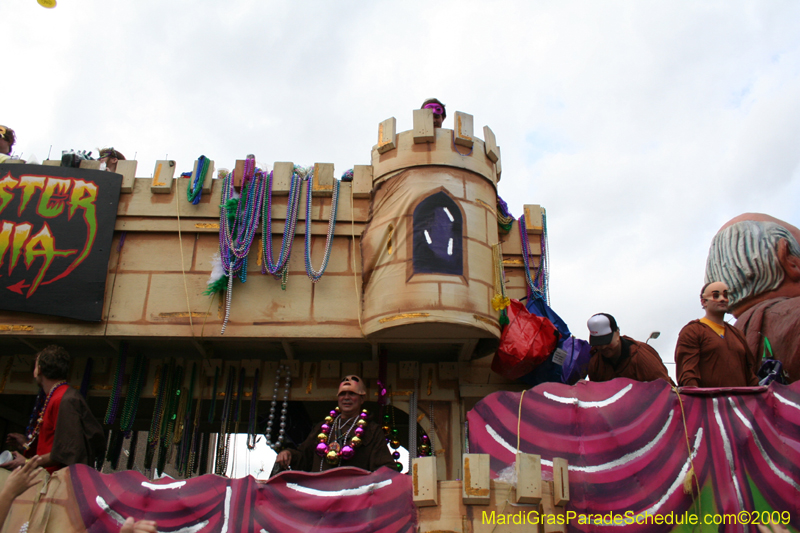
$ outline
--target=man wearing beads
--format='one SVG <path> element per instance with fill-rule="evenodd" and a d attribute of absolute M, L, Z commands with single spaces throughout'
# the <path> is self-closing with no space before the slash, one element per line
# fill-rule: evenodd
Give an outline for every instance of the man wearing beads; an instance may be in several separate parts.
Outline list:
<path fill-rule="evenodd" d="M 63 467 L 78 463 L 94 466 L 96 459 L 102 459 L 105 448 L 105 438 L 102 427 L 92 414 L 85 400 L 78 391 L 70 387 L 67 382 L 70 365 L 70 356 L 62 346 L 50 345 L 37 354 L 33 374 L 36 381 L 42 389 L 25 435 L 14 433 L 8 435 L 6 443 L 24 453 L 15 452 L 12 461 L 0 466 L 11 469 L 26 463 L 26 457 L 40 456 L 40 465 L 51 473 Z"/>
<path fill-rule="evenodd" d="M 387 446 L 383 430 L 374 422 L 368 419 L 368 413 L 362 407 L 366 397 L 366 390 L 363 380 L 359 376 L 352 375 L 344 377 L 338 389 L 338 407 L 322 422 L 316 425 L 306 440 L 298 450 L 282 450 L 275 460 L 281 467 L 304 471 L 317 472 L 341 466 L 352 466 L 373 472 L 382 466 L 394 468 L 395 462 Z"/>
<path fill-rule="evenodd" d="M 435 98 L 431 98 L 424 101 L 420 109 L 431 109 L 433 113 L 434 124 L 434 128 L 441 128 L 446 117 L 446 112 L 445 105 Z"/>
<path fill-rule="evenodd" d="M 679 334 L 675 355 L 677 377 L 680 386 L 709 387 L 741 387 L 758 385 L 756 359 L 747 344 L 744 336 L 735 326 L 724 323 L 724 317 L 728 309 L 728 286 L 723 282 L 712 282 L 703 286 L 700 295 L 700 301 L 706 315 L 701 319 L 692 321 L 683 328 Z"/>

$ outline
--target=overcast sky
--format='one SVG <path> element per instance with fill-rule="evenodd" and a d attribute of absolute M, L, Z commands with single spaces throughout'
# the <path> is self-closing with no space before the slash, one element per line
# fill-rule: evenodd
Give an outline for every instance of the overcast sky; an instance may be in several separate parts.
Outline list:
<path fill-rule="evenodd" d="M 400 132 L 411 128 L 412 112 L 427 97 L 436 96 L 448 105 L 447 128 L 456 109 L 475 115 L 476 133 L 489 124 L 503 152 L 503 174 L 498 191 L 518 217 L 525 202 L 547 208 L 551 263 L 551 304 L 578 336 L 587 337 L 586 318 L 599 311 L 615 314 L 622 332 L 644 341 L 652 330 L 663 333 L 652 345 L 671 363 L 679 328 L 702 313 L 698 299 L 710 239 L 724 222 L 746 211 L 764 212 L 800 226 L 800 3 L 793 1 L 464 1 L 407 1 L 137 0 L 59 0 L 56 9 L 46 10 L 32 0 L 1 0 L 4 49 L 0 122 L 17 130 L 16 152 L 42 160 L 65 149 L 92 149 L 111 145 L 139 162 L 138 177 L 151 175 L 156 159 L 173 158 L 182 172 L 202 153 L 228 168 L 252 151 L 263 164 L 288 160 L 306 166 L 318 162 L 334 162 L 337 176 L 355 164 L 368 164 L 380 121 L 395 115 Z"/>

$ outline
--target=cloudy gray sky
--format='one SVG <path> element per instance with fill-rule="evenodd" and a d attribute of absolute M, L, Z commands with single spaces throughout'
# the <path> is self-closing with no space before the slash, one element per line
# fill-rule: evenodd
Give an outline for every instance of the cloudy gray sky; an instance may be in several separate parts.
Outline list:
<path fill-rule="evenodd" d="M 660 2 L 601 1 L 388 1 L 154 0 L 61 0 L 54 10 L 43 9 L 33 0 L 1 0 L 0 11 L 5 45 L 0 122 L 17 129 L 17 153 L 42 159 L 68 148 L 89 149 L 110 145 L 139 160 L 139 177 L 151 174 L 155 160 L 170 156 L 184 172 L 201 153 L 227 168 L 251 151 L 262 162 L 335 162 L 337 175 L 356 164 L 368 164 L 379 121 L 395 115 L 399 132 L 411 128 L 411 112 L 425 97 L 438 96 L 453 111 L 473 113 L 477 130 L 490 124 L 503 151 L 501 194 L 518 217 L 524 203 L 539 203 L 547 208 L 551 259 L 551 302 L 577 335 L 586 337 L 585 320 L 601 310 L 615 315 L 623 332 L 643 341 L 653 329 L 663 333 L 653 344 L 670 363 L 679 329 L 701 313 L 697 297 L 710 238 L 724 222 L 745 211 L 764 212 L 800 226 L 800 3 L 792 1 Z"/>

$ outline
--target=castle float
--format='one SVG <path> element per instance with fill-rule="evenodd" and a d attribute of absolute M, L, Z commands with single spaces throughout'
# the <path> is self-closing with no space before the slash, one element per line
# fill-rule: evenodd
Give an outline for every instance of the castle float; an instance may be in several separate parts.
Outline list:
<path fill-rule="evenodd" d="M 683 397 L 663 383 L 546 384 L 531 390 L 490 371 L 491 357 L 500 342 L 502 309 L 507 298 L 546 297 L 546 215 L 540 205 L 526 204 L 519 220 L 509 216 L 497 194 L 502 171 L 501 152 L 489 126 L 477 138 L 471 114 L 454 113 L 454 129 L 434 128 L 431 110 L 413 111 L 413 130 L 397 133 L 394 117 L 380 123 L 370 165 L 357 165 L 338 180 L 330 163 L 303 169 L 292 162 L 276 162 L 271 173 L 256 168 L 254 159 L 238 160 L 231 174 L 215 180 L 215 163 L 201 156 L 188 177 L 179 176 L 176 161 L 157 161 L 151 178 L 137 177 L 137 161 L 119 161 L 116 174 L 98 171 L 96 161 L 84 161 L 78 170 L 47 160 L 44 165 L 0 164 L 0 372 L 0 428 L 6 433 L 24 428 L 37 390 L 32 374 L 35 353 L 48 344 L 63 344 L 74 358 L 70 384 L 82 388 L 93 411 L 111 433 L 105 475 L 75 467 L 55 473 L 43 490 L 28 491 L 14 507 L 8 528 L 28 523 L 29 531 L 111 531 L 125 514 L 157 519 L 165 531 L 618 531 L 617 516 L 632 531 L 670 531 L 683 525 L 653 525 L 653 515 L 694 516 L 739 509 L 767 513 L 791 511 L 787 524 L 797 527 L 800 389 L 791 386 L 727 396 Z M 229 479 L 229 434 L 248 433 L 248 446 L 266 432 L 271 443 L 304 440 L 312 421 L 322 419 L 333 404 L 341 375 L 358 374 L 368 381 L 370 408 L 386 414 L 387 438 L 407 448 L 412 458 L 408 476 L 386 469 L 368 475 L 341 469 L 313 475 L 285 471 L 259 486 L 252 478 Z M 166 472 L 174 479 L 151 481 L 157 472 Z"/>

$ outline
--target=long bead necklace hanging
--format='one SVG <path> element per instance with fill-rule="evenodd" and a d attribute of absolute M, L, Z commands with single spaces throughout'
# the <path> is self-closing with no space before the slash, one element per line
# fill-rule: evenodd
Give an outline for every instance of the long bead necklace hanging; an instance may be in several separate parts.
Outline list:
<path fill-rule="evenodd" d="M 220 257 L 224 273 L 229 277 L 226 298 L 226 308 L 221 333 L 224 334 L 229 320 L 232 299 L 233 279 L 238 274 L 242 282 L 246 282 L 247 259 L 258 225 L 264 199 L 265 183 L 266 179 L 263 171 L 255 167 L 255 160 L 249 157 L 245 162 L 245 168 L 242 180 L 242 196 L 238 199 L 234 198 L 235 172 L 231 172 L 223 181 L 222 202 L 220 209 Z M 234 212 L 232 204 L 237 205 Z"/>
<path fill-rule="evenodd" d="M 227 268 L 231 261 L 234 265 L 234 272 L 240 270 L 249 252 L 258 225 L 264 198 L 265 184 L 265 177 L 263 171 L 255 167 L 255 160 L 251 158 L 246 160 L 244 174 L 242 178 L 242 196 L 237 201 L 234 197 L 235 172 L 231 172 L 225 179 L 223 184 L 222 201 L 220 212 L 221 222 L 220 233 L 221 245 L 220 249 L 223 268 Z M 231 212 L 234 202 L 236 207 L 235 212 Z"/>
<path fill-rule="evenodd" d="M 155 450 L 160 437 L 161 420 L 162 420 L 167 397 L 168 381 L 170 377 L 170 370 L 171 364 L 164 364 L 161 369 L 160 377 L 155 385 L 156 391 L 156 400 L 153 417 L 147 439 L 147 448 L 144 467 L 149 470 L 152 466 L 152 461 Z M 156 372 L 158 376 L 158 368 Z"/>
<path fill-rule="evenodd" d="M 138 443 L 138 431 L 134 431 L 131 435 L 130 440 L 128 451 L 128 458 L 126 466 L 126 470 L 132 470 L 134 466 L 135 462 L 135 456 Z"/>
<path fill-rule="evenodd" d="M 122 384 L 125 373 L 127 360 L 127 344 L 123 342 L 120 348 L 119 356 L 116 367 L 114 382 L 104 421 L 105 424 L 110 425 L 114 424 L 117 415 Z"/>
<path fill-rule="evenodd" d="M 391 404 L 384 415 L 384 424 L 382 428 L 384 432 L 385 439 L 393 451 L 392 456 L 395 462 L 394 467 L 401 473 L 403 469 L 403 465 L 399 462 L 400 456 L 398 449 L 400 445 L 398 430 L 395 428 L 394 415 L 395 407 Z"/>
<path fill-rule="evenodd" d="M 286 419 L 288 411 L 288 398 L 290 393 L 291 381 L 291 373 L 290 368 L 286 365 L 279 365 L 276 375 L 271 405 L 265 435 L 267 445 L 277 451 L 280 447 L 285 437 Z M 274 421 L 281 375 L 283 371 L 285 374 L 285 384 L 283 401 L 279 425 L 278 437 L 275 442 L 272 442 L 272 429 Z"/>
<path fill-rule="evenodd" d="M 336 179 L 334 186 L 331 209 L 329 220 L 325 247 L 322 264 L 319 271 L 315 270 L 311 264 L 311 224 L 313 176 L 308 179 L 306 214 L 305 243 L 305 262 L 306 272 L 309 278 L 314 284 L 320 280 L 326 269 L 331 253 L 337 213 L 340 182 Z"/>
<path fill-rule="evenodd" d="M 45 398 L 36 418 L 35 426 L 28 432 L 26 432 L 26 442 L 23 446 L 24 450 L 28 450 L 37 438 L 40 432 L 46 410 L 49 403 L 56 391 L 62 387 L 67 385 L 67 381 L 62 381 L 55 384 L 51 389 Z"/>
<path fill-rule="evenodd" d="M 529 245 L 527 237 L 525 215 L 521 215 L 518 221 L 519 228 L 522 247 L 523 264 L 527 287 L 528 297 L 535 295 L 540 298 L 545 297 L 539 287 L 539 276 L 542 265 L 542 259 L 535 275 L 532 279 L 529 261 Z"/>
<path fill-rule="evenodd" d="M 408 447 L 409 457 L 413 458 L 417 456 L 417 420 L 418 408 L 419 386 L 419 378 L 418 374 L 415 374 L 414 379 L 414 388 L 409 401 L 409 449 Z"/>
<path fill-rule="evenodd" d="M 420 438 L 418 449 L 418 457 L 424 457 L 432 455 L 432 441 L 429 437 L 427 433 L 423 431 L 423 433 Z M 433 435 L 434 427 L 434 410 L 433 402 L 430 402 L 429 411 L 429 419 L 431 424 L 430 429 L 430 434 Z"/>
<path fill-rule="evenodd" d="M 363 409 L 357 417 L 353 417 L 350 421 L 342 422 L 339 408 L 330 411 L 321 427 L 321 432 L 317 437 L 319 441 L 315 451 L 319 456 L 324 458 L 330 465 L 338 465 L 341 460 L 349 460 L 355 455 L 355 448 L 361 445 L 369 411 Z M 347 444 L 345 443 L 353 430 L 353 436 Z M 321 463 L 320 471 L 323 465 Z"/>
<path fill-rule="evenodd" d="M 257 435 L 257 418 L 260 382 L 260 369 L 256 368 L 251 397 L 251 402 L 248 422 L 247 447 L 250 451 L 255 448 Z"/>
<path fill-rule="evenodd" d="M 290 256 L 297 223 L 303 180 L 297 170 L 293 170 L 287 204 L 287 212 L 280 251 L 277 262 L 273 261 L 272 232 L 272 182 L 273 172 L 269 176 L 269 183 L 266 202 L 264 203 L 262 221 L 262 247 L 263 253 L 262 274 L 268 273 L 279 279 L 287 267 Z"/>
<path fill-rule="evenodd" d="M 187 200 L 194 205 L 198 205 L 202 194 L 203 186 L 210 163 L 209 159 L 203 155 L 198 158 L 197 167 L 197 171 L 194 180 L 190 179 L 187 188 Z"/>
<path fill-rule="evenodd" d="M 233 404 L 232 399 L 235 383 L 235 368 L 231 367 L 229 370 L 229 374 L 225 392 L 225 398 L 222 411 L 220 431 L 218 436 L 215 472 L 218 475 L 225 475 L 227 470 L 229 446 L 228 447 L 229 429 L 229 425 Z"/>
<path fill-rule="evenodd" d="M 229 449 L 232 448 L 232 460 L 231 477 L 233 477 L 235 473 L 235 466 L 237 463 L 236 457 L 238 448 L 237 444 L 240 424 L 242 413 L 241 404 L 242 404 L 244 380 L 245 376 L 245 368 L 241 367 L 239 370 L 239 376 L 234 413 L 233 415 L 234 421 L 234 429 L 232 433 L 233 439 L 232 445 L 229 444 Z"/>
<path fill-rule="evenodd" d="M 190 443 L 189 454 L 187 465 L 186 476 L 190 477 L 194 474 L 196 460 L 197 450 L 200 438 L 199 423 L 203 397 L 205 390 L 205 386 L 201 386 L 200 393 L 197 400 L 191 434 L 192 435 Z M 206 379 L 202 379 L 203 384 Z"/>
<path fill-rule="evenodd" d="M 146 372 L 146 359 L 140 354 L 136 356 L 131 375 L 131 380 L 129 384 L 124 406 L 123 407 L 120 422 L 120 429 L 125 432 L 127 438 L 130 434 L 138 408 L 141 391 L 143 385 Z"/>
<path fill-rule="evenodd" d="M 180 395 L 183 382 L 183 366 L 178 366 L 175 370 L 167 409 L 163 418 L 161 433 L 161 443 L 157 465 L 157 473 L 163 473 L 172 446 L 173 434 L 177 418 L 177 411 L 180 399 Z"/>
<path fill-rule="evenodd" d="M 179 474 L 183 475 L 188 460 L 189 444 L 192 430 L 191 426 L 193 393 L 197 371 L 197 363 L 193 363 L 192 370 L 188 391 L 181 394 L 181 404 L 178 411 L 177 425 L 173 439 L 173 443 L 177 446 L 176 466 Z"/>

